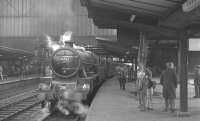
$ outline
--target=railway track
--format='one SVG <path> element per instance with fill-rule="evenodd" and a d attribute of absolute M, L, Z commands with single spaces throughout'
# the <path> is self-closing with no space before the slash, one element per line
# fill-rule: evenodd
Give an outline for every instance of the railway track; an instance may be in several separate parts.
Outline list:
<path fill-rule="evenodd" d="M 58 112 L 56 113 L 55 113 L 49 116 L 44 120 L 42 121 L 84 121 L 84 119 L 79 117 L 80 116 L 74 115 L 66 116 Z"/>
<path fill-rule="evenodd" d="M 41 109 L 41 107 L 38 103 L 38 105 L 36 105 L 33 107 L 20 113 L 20 114 L 15 116 L 8 120 L 11 121 L 30 121 L 29 118 L 31 115 Z"/>
<path fill-rule="evenodd" d="M 32 90 L 28 92 L 22 93 L 18 95 L 13 96 L 5 99 L 0 100 L 0 109 L 7 106 L 15 103 L 30 97 L 33 96 L 35 96 L 37 91 L 39 90 L 36 89 L 34 90 Z"/>
<path fill-rule="evenodd" d="M 50 114 L 48 113 L 46 113 L 42 112 L 44 111 L 38 110 L 34 112 L 34 114 L 27 116 L 28 117 L 24 120 L 22 121 L 85 121 L 85 118 L 83 118 L 77 115 L 72 114 L 68 116 L 67 116 L 63 114 L 58 111 L 56 111 Z"/>
<path fill-rule="evenodd" d="M 18 116 L 23 115 L 21 116 L 22 118 L 24 114 L 28 114 L 25 112 L 29 112 L 33 111 L 32 112 L 36 110 L 37 109 L 39 109 L 39 103 L 40 103 L 37 98 L 36 90 L 35 90 L 22 94 L 6 99 L 0 101 L 0 121 L 5 121 L 17 119 L 16 117 L 20 117 Z"/>

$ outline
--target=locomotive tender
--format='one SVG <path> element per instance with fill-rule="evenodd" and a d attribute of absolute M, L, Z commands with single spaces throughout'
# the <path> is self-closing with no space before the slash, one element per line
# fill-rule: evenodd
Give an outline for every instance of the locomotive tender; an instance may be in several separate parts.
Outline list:
<path fill-rule="evenodd" d="M 107 72 L 107 64 L 106 60 L 100 57 L 89 51 L 87 51 L 80 49 L 76 49 L 72 47 L 72 43 L 68 42 L 65 46 L 58 49 L 53 53 L 51 60 L 51 64 L 50 64 L 52 72 L 52 80 L 47 84 L 48 83 L 43 83 L 39 85 L 40 92 L 38 96 L 42 103 L 42 107 L 47 107 L 50 112 L 54 110 L 56 107 L 62 112 L 67 115 L 71 113 L 71 112 L 79 114 L 84 113 L 86 112 L 82 111 L 79 110 L 83 109 L 82 101 L 87 100 L 88 96 L 90 96 L 94 89 L 98 86 L 105 80 Z"/>

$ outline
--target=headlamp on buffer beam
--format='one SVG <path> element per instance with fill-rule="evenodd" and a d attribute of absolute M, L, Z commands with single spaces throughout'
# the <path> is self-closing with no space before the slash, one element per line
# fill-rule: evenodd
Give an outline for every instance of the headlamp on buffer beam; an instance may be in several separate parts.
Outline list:
<path fill-rule="evenodd" d="M 67 88 L 68 87 L 61 85 L 63 86 L 59 86 L 60 90 L 66 90 Z"/>
<path fill-rule="evenodd" d="M 90 82 L 87 80 L 77 80 L 77 89 L 79 90 L 86 91 L 90 89 Z"/>
<path fill-rule="evenodd" d="M 51 84 L 41 83 L 40 83 L 38 87 L 40 91 L 47 91 L 51 90 Z"/>
<path fill-rule="evenodd" d="M 84 83 L 82 87 L 85 91 L 85 89 L 90 89 L 90 84 L 88 84 Z"/>

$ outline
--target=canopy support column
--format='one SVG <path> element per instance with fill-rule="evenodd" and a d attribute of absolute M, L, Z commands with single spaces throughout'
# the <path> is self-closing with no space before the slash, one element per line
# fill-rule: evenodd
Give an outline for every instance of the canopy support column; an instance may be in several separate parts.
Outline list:
<path fill-rule="evenodd" d="M 180 31 L 180 37 L 178 41 L 179 46 L 178 51 L 178 77 L 180 85 L 180 110 L 178 114 L 178 116 L 189 116 L 188 107 L 188 89 L 187 84 L 188 80 L 187 71 L 187 64 L 188 48 L 188 38 L 186 36 L 186 31 L 182 31 L 181 33 Z"/>

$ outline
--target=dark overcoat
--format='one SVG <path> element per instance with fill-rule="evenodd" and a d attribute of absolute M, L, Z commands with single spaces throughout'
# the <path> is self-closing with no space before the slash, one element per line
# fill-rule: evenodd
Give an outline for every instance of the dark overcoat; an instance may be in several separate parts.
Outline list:
<path fill-rule="evenodd" d="M 177 88 L 177 79 L 175 71 L 172 69 L 169 68 L 167 69 L 166 70 L 162 72 L 160 79 L 160 82 L 163 87 L 163 97 L 169 99 L 175 99 L 176 97 L 176 93 L 175 89 Z"/>

